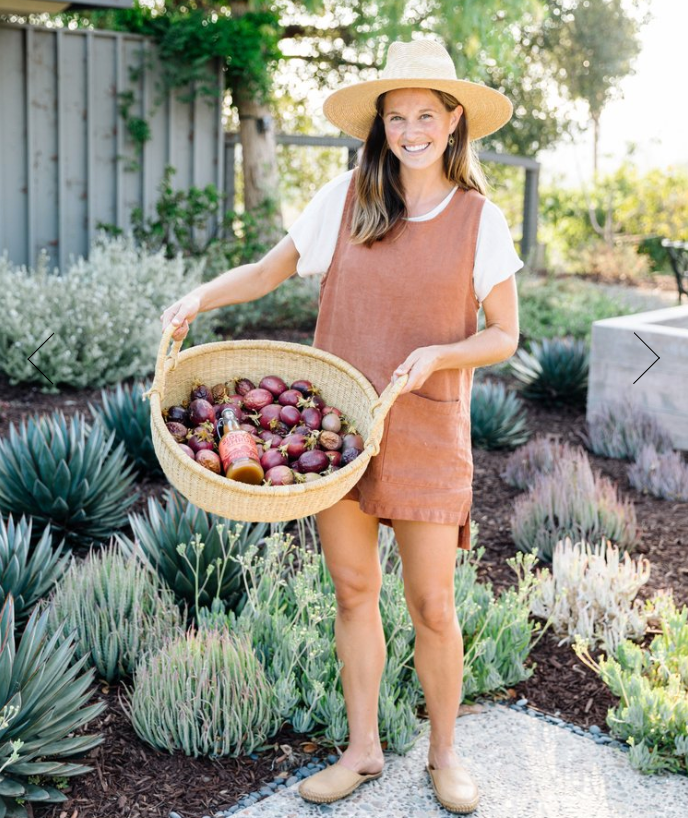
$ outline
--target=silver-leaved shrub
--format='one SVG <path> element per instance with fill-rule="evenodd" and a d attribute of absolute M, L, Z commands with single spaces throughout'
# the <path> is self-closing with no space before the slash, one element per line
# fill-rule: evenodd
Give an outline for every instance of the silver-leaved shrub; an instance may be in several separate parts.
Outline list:
<path fill-rule="evenodd" d="M 533 484 L 537 476 L 551 473 L 559 460 L 572 456 L 575 450 L 570 444 L 541 435 L 537 437 L 517 449 L 510 455 L 500 476 L 506 482 L 513 487 L 523 490 L 530 488 Z"/>
<path fill-rule="evenodd" d="M 208 630 L 192 630 L 171 640 L 157 651 L 142 658 L 136 668 L 133 689 L 127 691 L 124 708 L 138 736 L 151 746 L 171 753 L 178 750 L 189 756 L 235 757 L 251 753 L 278 731 L 280 722 L 274 708 L 274 693 L 246 635 Z"/>
<path fill-rule="evenodd" d="M 567 537 L 595 542 L 603 536 L 625 550 L 633 550 L 639 541 L 635 509 L 630 499 L 620 499 L 616 485 L 609 479 L 593 471 L 586 453 L 581 450 L 558 462 L 551 473 L 538 476 L 530 490 L 525 494 L 515 498 L 513 512 L 510 519 L 512 537 L 518 548 L 525 552 L 535 552 L 541 560 L 551 563 L 554 549 L 558 541 Z"/>
<path fill-rule="evenodd" d="M 306 548 L 305 524 L 301 523 L 299 541 L 279 531 L 267 539 L 264 553 L 258 558 L 255 544 L 235 558 L 242 567 L 248 598 L 238 618 L 232 610 L 225 614 L 220 603 L 199 611 L 199 626 L 247 634 L 275 690 L 275 707 L 281 719 L 289 722 L 296 731 L 316 736 L 324 744 L 337 745 L 347 741 L 348 725 L 334 631 L 336 604 L 334 586 L 322 555 Z M 534 578 L 530 572 L 534 557 L 520 554 L 509 563 L 519 574 L 518 587 L 507 590 L 496 599 L 490 587 L 477 582 L 477 566 L 461 551 L 455 578 L 457 616 L 465 645 L 463 697 L 468 698 L 514 685 L 533 674 L 523 666 L 531 647 L 532 633 L 541 626 L 529 618 L 529 596 Z M 416 712 L 424 696 L 413 664 L 415 633 L 405 600 L 400 558 L 391 532 L 383 527 L 380 533 L 379 553 L 383 570 L 380 608 L 387 653 L 378 702 L 378 722 L 380 737 L 394 753 L 406 754 L 418 739 L 420 723 Z M 317 543 L 317 535 L 312 526 L 308 539 Z M 477 549 L 478 562 L 485 549 Z"/>
<path fill-rule="evenodd" d="M 688 466 L 683 460 L 680 452 L 675 451 L 659 453 L 652 444 L 645 444 L 640 450 L 635 461 L 628 469 L 629 482 L 638 490 L 665 499 L 684 502 L 688 501 Z"/>
<path fill-rule="evenodd" d="M 671 435 L 655 415 L 637 403 L 630 401 L 615 400 L 605 402 L 592 412 L 587 424 L 587 431 L 581 435 L 587 448 L 596 454 L 612 458 L 634 460 L 638 454 L 643 445 L 650 443 L 660 452 L 672 451 L 673 445 Z"/>
<path fill-rule="evenodd" d="M 99 550 L 91 549 L 86 559 L 78 560 L 73 556 L 70 566 L 47 599 L 38 604 L 48 610 L 48 634 L 60 633 L 63 640 L 76 631 L 76 654 L 78 658 L 87 657 L 87 664 L 95 667 L 99 676 L 110 683 L 132 674 L 136 665 L 148 651 L 155 651 L 170 639 L 184 632 L 185 614 L 180 611 L 173 594 L 143 562 L 138 554 L 124 555 L 115 542 Z"/>
<path fill-rule="evenodd" d="M 559 645 L 571 643 L 576 636 L 588 641 L 592 649 L 600 644 L 608 655 L 615 655 L 619 644 L 626 639 L 637 641 L 643 637 L 653 607 L 650 601 L 644 604 L 636 598 L 639 590 L 649 580 L 651 569 L 650 562 L 645 558 L 632 559 L 627 552 L 620 558 L 619 549 L 603 538 L 596 545 L 585 541 L 573 543 L 569 536 L 555 545 L 551 570 L 546 567 L 536 571 L 537 582 L 530 602 L 533 615 L 551 620 L 553 633 L 561 637 Z"/>
<path fill-rule="evenodd" d="M 152 254 L 136 248 L 131 239 L 119 237 L 114 239 L 99 238 L 92 246 L 88 260 L 80 258 L 62 273 L 48 269 L 47 255 L 42 254 L 34 270 L 12 265 L 6 256 L 0 258 L 0 290 L 3 294 L 3 319 L 0 323 L 0 367 L 9 378 L 11 384 L 36 382 L 44 392 L 58 393 L 60 385 L 81 388 L 106 386 L 133 376 L 144 377 L 153 370 L 161 336 L 160 315 L 163 309 L 202 281 L 202 262 L 190 262 L 181 258 L 166 260 L 162 251 Z M 210 339 L 213 319 L 202 313 L 192 324 L 194 342 Z M 52 334 L 49 341 L 30 361 L 26 360 Z M 52 381 L 52 385 L 37 371 L 36 366 Z"/>

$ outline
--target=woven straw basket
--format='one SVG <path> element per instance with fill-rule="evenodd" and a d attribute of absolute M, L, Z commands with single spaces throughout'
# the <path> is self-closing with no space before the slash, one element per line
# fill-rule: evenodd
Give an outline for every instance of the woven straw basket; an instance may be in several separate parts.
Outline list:
<path fill-rule="evenodd" d="M 205 510 L 230 519 L 248 522 L 274 522 L 291 520 L 310 515 L 329 507 L 342 498 L 359 480 L 372 457 L 378 453 L 386 415 L 407 381 L 406 375 L 389 384 L 379 398 L 371 383 L 355 368 L 338 357 L 324 351 L 300 344 L 257 340 L 216 342 L 197 346 L 179 353 L 182 341 L 174 341 L 169 357 L 167 353 L 174 327 L 170 324 L 162 334 L 153 384 L 143 397 L 150 399 L 152 436 L 156 455 L 169 482 L 193 504 Z M 194 461 L 182 450 L 167 429 L 161 410 L 188 399 L 193 380 L 197 378 L 209 386 L 243 376 L 257 383 L 265 375 L 277 375 L 289 383 L 299 379 L 308 379 L 316 385 L 329 405 L 337 406 L 355 425 L 365 442 L 364 451 L 354 460 L 339 470 L 316 481 L 286 486 L 249 485 L 215 474 Z"/>

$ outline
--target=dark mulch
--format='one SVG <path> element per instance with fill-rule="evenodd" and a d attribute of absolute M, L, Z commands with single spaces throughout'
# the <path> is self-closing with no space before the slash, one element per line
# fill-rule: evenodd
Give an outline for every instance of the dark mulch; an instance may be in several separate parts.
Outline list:
<path fill-rule="evenodd" d="M 136 737 L 118 702 L 121 690 L 98 687 L 93 700 L 106 698 L 108 711 L 89 725 L 88 732 L 104 734 L 105 742 L 92 753 L 88 761 L 96 771 L 72 780 L 67 804 L 36 811 L 47 818 L 98 818 L 115 815 L 160 818 L 173 809 L 186 818 L 196 818 L 234 804 L 243 795 L 305 763 L 312 755 L 323 757 L 332 751 L 311 743 L 308 736 L 296 734 L 286 725 L 255 761 L 247 756 L 214 760 L 155 752 Z M 586 727 L 596 723 L 606 731 L 606 712 L 617 701 L 594 673 L 580 662 L 569 645 L 558 645 L 559 639 L 550 630 L 538 641 L 527 662 L 535 669 L 532 677 L 508 692 L 512 698 L 527 697 L 531 706 Z M 665 501 L 638 493 L 630 486 L 626 474 L 628 463 L 588 454 L 594 467 L 617 482 L 621 495 L 633 499 L 641 529 L 640 553 L 648 556 L 652 564 L 651 579 L 638 595 L 644 600 L 658 589 L 670 586 L 679 605 L 688 603 L 688 565 L 684 556 L 688 542 L 688 505 Z M 514 584 L 515 576 L 504 560 L 516 552 L 510 536 L 509 520 L 513 499 L 519 494 L 498 477 L 510 453 L 474 450 L 474 501 L 472 514 L 479 526 L 479 544 L 486 548 L 478 571 L 482 580 L 491 581 L 496 592 Z M 100 399 L 100 390 L 66 391 L 58 396 L 44 395 L 30 386 L 11 387 L 0 374 L 0 435 L 6 435 L 10 421 L 17 423 L 30 413 L 62 408 L 69 414 Z M 578 445 L 585 426 L 584 410 L 567 408 L 548 409 L 531 402 L 527 404 L 532 431 L 560 435 L 563 440 Z M 143 511 L 147 496 L 161 496 L 165 482 L 149 479 L 138 485 L 141 492 L 134 510 Z M 304 342 L 309 337 L 304 332 L 291 337 L 281 332 L 278 337 Z"/>

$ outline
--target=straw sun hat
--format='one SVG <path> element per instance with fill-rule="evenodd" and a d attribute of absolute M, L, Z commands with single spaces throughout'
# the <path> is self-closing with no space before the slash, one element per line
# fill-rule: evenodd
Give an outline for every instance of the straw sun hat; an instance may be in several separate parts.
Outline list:
<path fill-rule="evenodd" d="M 376 115 L 376 99 L 381 93 L 400 88 L 428 88 L 447 92 L 454 96 L 465 109 L 470 141 L 492 133 L 507 123 L 512 116 L 513 106 L 507 97 L 498 91 L 482 84 L 456 78 L 456 70 L 450 55 L 441 44 L 427 39 L 421 39 L 408 42 L 397 41 L 390 44 L 387 54 L 387 63 L 380 75 L 380 79 L 356 83 L 333 92 L 324 101 L 323 110 L 329 121 L 346 133 L 362 140 L 366 139 Z"/>

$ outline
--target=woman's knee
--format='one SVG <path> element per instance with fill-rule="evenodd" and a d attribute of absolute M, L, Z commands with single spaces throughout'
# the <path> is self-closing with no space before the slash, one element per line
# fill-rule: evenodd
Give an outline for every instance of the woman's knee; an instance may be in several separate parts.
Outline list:
<path fill-rule="evenodd" d="M 432 591 L 426 593 L 418 594 L 412 599 L 407 596 L 408 609 L 415 627 L 421 627 L 428 630 L 440 633 L 453 629 L 458 620 L 453 594 L 449 591 L 443 592 Z"/>
<path fill-rule="evenodd" d="M 345 570 L 339 572 L 337 576 L 333 576 L 338 613 L 344 616 L 353 615 L 365 608 L 379 607 L 381 580 L 374 576 L 369 577 Z"/>

